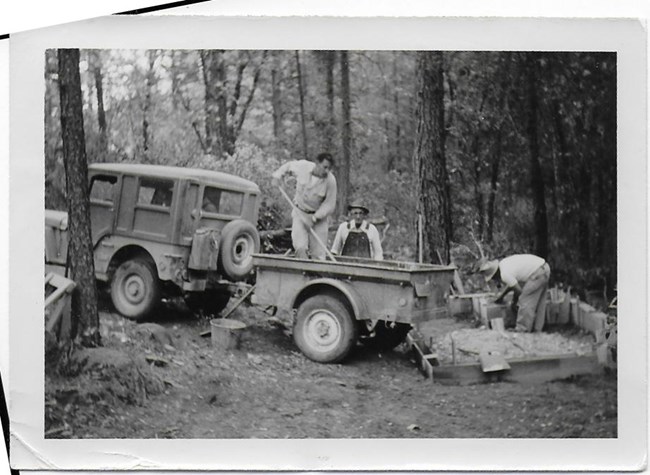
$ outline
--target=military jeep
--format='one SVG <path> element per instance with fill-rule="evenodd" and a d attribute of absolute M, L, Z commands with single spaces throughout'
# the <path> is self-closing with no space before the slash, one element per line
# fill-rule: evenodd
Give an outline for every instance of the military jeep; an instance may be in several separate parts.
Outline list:
<path fill-rule="evenodd" d="M 99 281 L 108 283 L 112 303 L 117 311 L 128 318 L 142 319 L 153 311 L 164 294 L 182 295 L 191 309 L 201 308 L 213 313 L 220 311 L 227 305 L 234 285 L 248 279 L 252 270 L 252 254 L 259 251 L 260 239 L 256 227 L 261 192 L 255 183 L 232 175 L 213 171 L 154 165 L 112 163 L 89 165 L 89 185 L 91 228 L 96 276 Z M 45 210 L 45 267 L 64 269 L 68 259 L 67 212 Z"/>

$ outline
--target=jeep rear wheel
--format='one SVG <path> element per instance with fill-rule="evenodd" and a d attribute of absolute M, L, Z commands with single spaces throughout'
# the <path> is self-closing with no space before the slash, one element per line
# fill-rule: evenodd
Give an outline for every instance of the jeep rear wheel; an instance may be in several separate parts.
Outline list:
<path fill-rule="evenodd" d="M 324 363 L 334 363 L 343 360 L 354 346 L 357 339 L 357 326 L 349 310 L 338 298 L 328 295 L 318 295 L 305 300 L 299 307 L 294 326 L 293 335 L 296 344 L 303 354 L 314 361 Z"/>
<path fill-rule="evenodd" d="M 147 259 L 139 257 L 125 261 L 116 269 L 111 281 L 111 300 L 116 310 L 125 317 L 136 320 L 141 320 L 151 313 L 160 300 L 160 285 L 154 263 Z"/>
<path fill-rule="evenodd" d="M 239 219 L 229 222 L 223 229 L 221 234 L 220 259 L 223 272 L 230 279 L 234 281 L 240 281 L 246 278 L 252 270 L 253 266 L 253 262 L 252 257 L 253 253 L 259 252 L 260 246 L 260 241 L 259 234 L 254 225 L 247 221 Z"/>

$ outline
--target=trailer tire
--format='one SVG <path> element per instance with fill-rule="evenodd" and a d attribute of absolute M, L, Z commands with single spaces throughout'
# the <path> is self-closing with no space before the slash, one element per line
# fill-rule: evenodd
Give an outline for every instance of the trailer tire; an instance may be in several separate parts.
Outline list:
<path fill-rule="evenodd" d="M 259 252 L 260 246 L 260 240 L 258 231 L 252 223 L 241 219 L 236 219 L 225 225 L 221 233 L 221 243 L 219 253 L 220 255 L 221 267 L 225 275 L 232 281 L 240 281 L 245 279 L 250 273 L 253 267 L 253 261 L 252 257 L 253 253 Z"/>
<path fill-rule="evenodd" d="M 150 314 L 160 302 L 161 288 L 155 265 L 148 258 L 137 257 L 125 261 L 120 264 L 113 275 L 111 281 L 111 298 L 113 305 L 118 312 L 127 318 L 138 321 L 142 320 Z"/>
<path fill-rule="evenodd" d="M 395 323 L 394 327 L 387 326 L 386 322 L 380 321 L 377 324 L 374 330 L 374 335 L 363 338 L 363 336 L 360 340 L 363 345 L 374 350 L 381 351 L 390 351 L 406 340 L 407 335 L 412 328 L 410 324 L 400 323 Z"/>
<path fill-rule="evenodd" d="M 324 363 L 336 363 L 343 360 L 354 346 L 357 340 L 357 325 L 346 305 L 340 299 L 330 295 L 317 295 L 307 299 L 299 306 L 293 330 L 294 341 L 303 354 L 313 361 Z"/>

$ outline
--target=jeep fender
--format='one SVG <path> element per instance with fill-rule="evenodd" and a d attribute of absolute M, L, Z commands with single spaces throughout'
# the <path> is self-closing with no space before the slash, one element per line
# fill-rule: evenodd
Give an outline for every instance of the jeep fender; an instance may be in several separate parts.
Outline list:
<path fill-rule="evenodd" d="M 144 254 L 149 256 L 154 263 L 160 280 L 174 280 L 178 279 L 187 262 L 187 250 L 180 246 L 174 246 L 145 241 L 134 244 L 132 238 L 123 238 L 119 236 L 107 236 L 98 242 L 94 249 L 96 277 L 100 280 L 109 281 L 111 270 L 117 266 L 120 262 L 137 254 Z"/>
<path fill-rule="evenodd" d="M 356 290 L 350 285 L 343 281 L 330 278 L 320 278 L 311 281 L 297 292 L 291 304 L 291 309 L 296 309 L 307 299 L 315 295 L 326 293 L 335 294 L 343 302 L 348 304 L 356 320 L 362 320 L 367 314 L 365 303 Z"/>

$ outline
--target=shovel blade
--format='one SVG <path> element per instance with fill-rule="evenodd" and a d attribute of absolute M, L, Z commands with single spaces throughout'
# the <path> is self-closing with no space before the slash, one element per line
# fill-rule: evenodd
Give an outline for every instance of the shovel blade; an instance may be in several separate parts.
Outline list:
<path fill-rule="evenodd" d="M 481 352 L 479 358 L 482 370 L 484 373 L 508 370 L 510 369 L 510 366 L 503 356 L 503 355 L 497 353 L 493 353 Z"/>

